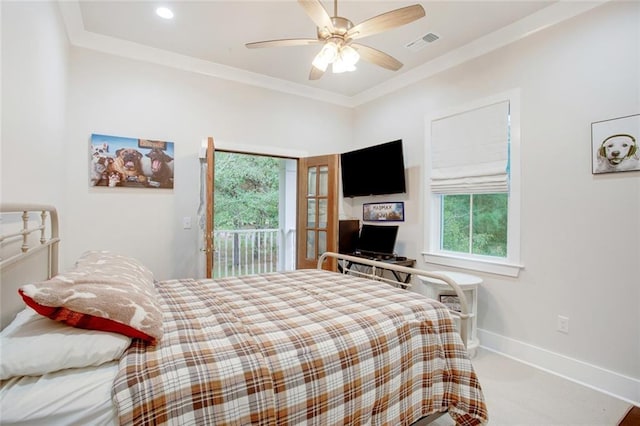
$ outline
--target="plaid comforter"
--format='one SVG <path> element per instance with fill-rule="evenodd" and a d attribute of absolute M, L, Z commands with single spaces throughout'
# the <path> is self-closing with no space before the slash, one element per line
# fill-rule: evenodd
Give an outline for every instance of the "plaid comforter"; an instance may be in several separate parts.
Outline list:
<path fill-rule="evenodd" d="M 485 424 L 487 414 L 480 386 L 450 316 L 441 305 L 417 294 L 365 279 L 319 270 L 305 270 L 213 280 L 173 280 L 156 283 L 164 313 L 164 335 L 157 346 L 149 347 L 136 340 L 121 359 L 119 372 L 114 384 L 113 397 L 121 424 L 222 425 L 408 425 L 431 413 L 447 410 L 459 425 Z"/>

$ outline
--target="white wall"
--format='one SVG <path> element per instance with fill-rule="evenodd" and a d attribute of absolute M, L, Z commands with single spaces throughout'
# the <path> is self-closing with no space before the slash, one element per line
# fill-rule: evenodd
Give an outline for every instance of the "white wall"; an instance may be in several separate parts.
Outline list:
<path fill-rule="evenodd" d="M 2 13 L 2 98 L 0 164 L 1 175 L 0 198 L 3 202 L 37 202 L 61 206 L 64 198 L 65 165 L 64 152 L 64 131 L 68 69 L 68 44 L 59 10 L 56 3 L 18 2 L 2 1 L 0 5 Z"/>
<path fill-rule="evenodd" d="M 354 133 L 356 146 L 397 138 L 404 138 L 411 178 L 408 199 L 408 222 L 401 227 L 400 238 L 407 249 L 404 254 L 418 258 L 424 246 L 421 213 L 423 184 L 421 180 L 422 171 L 411 174 L 412 167 L 421 169 L 425 134 L 425 117 L 435 112 L 516 88 L 521 88 L 522 200 L 522 258 L 525 268 L 516 280 L 481 273 L 485 282 L 479 293 L 479 328 L 640 380 L 640 172 L 595 176 L 591 174 L 591 149 L 590 126 L 593 121 L 640 113 L 640 4 L 636 2 L 617 2 L 605 5 L 535 35 L 415 84 L 388 96 L 357 108 Z M 558 314 L 570 317 L 570 333 L 566 335 L 555 331 Z M 426 269 L 443 269 L 436 266 L 422 264 Z"/>
<path fill-rule="evenodd" d="M 197 228 L 182 230 L 182 217 L 191 215 L 194 225 L 200 198 L 200 178 L 198 154 L 202 138 L 209 136 L 225 142 L 226 149 L 236 143 L 243 146 L 268 147 L 278 150 L 304 151 L 311 155 L 333 153 L 352 140 L 352 111 L 345 108 L 209 77 L 77 48 L 73 48 L 71 54 L 71 85 L 69 90 L 68 127 L 66 146 L 68 158 L 73 167 L 68 173 L 65 188 L 69 196 L 65 214 L 68 232 L 64 239 L 65 262 L 72 262 L 83 250 L 99 247 L 128 253 L 137 257 L 151 268 L 158 279 L 198 275 L 197 259 L 200 254 Z M 91 133 L 165 140 L 175 142 L 175 182 L 173 190 L 162 190 L 119 188 L 90 188 L 88 184 L 88 148 Z"/>
<path fill-rule="evenodd" d="M 332 105 L 200 75 L 76 48 L 69 48 L 56 2 L 2 2 L 2 202 L 49 202 L 57 206 L 61 214 L 61 269 L 70 266 L 84 250 L 97 248 L 113 250 L 137 257 L 152 269 L 158 279 L 198 276 L 199 239 L 197 225 L 190 230 L 182 230 L 182 217 L 191 216 L 195 225 L 200 196 L 199 152 L 201 140 L 209 136 L 224 141 L 226 149 L 235 145 L 284 152 L 304 152 L 315 155 L 338 152 L 352 141 L 352 111 Z M 164 140 L 175 142 L 175 190 L 147 190 L 95 188 L 88 187 L 90 133 Z"/>

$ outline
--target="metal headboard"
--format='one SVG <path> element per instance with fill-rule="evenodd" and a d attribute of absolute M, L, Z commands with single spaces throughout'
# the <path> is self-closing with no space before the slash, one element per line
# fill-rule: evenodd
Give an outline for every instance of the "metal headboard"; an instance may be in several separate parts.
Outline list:
<path fill-rule="evenodd" d="M 58 215 L 55 207 L 49 205 L 35 204 L 5 203 L 0 205 L 1 224 L 0 231 L 0 272 L 2 296 L 0 300 L 1 326 L 5 326 L 23 306 L 17 294 L 17 288 L 28 281 L 49 279 L 58 273 L 58 244 L 60 240 L 59 236 Z"/>

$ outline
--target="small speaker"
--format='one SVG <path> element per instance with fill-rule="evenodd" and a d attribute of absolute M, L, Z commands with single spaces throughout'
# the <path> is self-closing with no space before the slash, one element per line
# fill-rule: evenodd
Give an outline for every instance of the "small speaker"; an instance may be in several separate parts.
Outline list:
<path fill-rule="evenodd" d="M 339 230 L 338 251 L 342 254 L 351 254 L 355 252 L 358 244 L 359 232 L 360 225 L 357 219 L 351 220 L 339 220 Z"/>

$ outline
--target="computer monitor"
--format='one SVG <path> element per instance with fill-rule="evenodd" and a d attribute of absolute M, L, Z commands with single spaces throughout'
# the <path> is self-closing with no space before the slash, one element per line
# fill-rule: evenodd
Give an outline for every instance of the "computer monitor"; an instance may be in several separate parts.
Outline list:
<path fill-rule="evenodd" d="M 394 252 L 398 229 L 398 225 L 392 225 L 388 226 L 364 224 L 361 229 L 356 252 L 367 255 L 392 255 Z"/>

